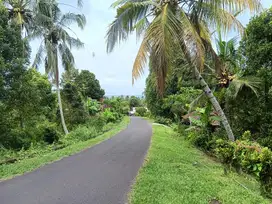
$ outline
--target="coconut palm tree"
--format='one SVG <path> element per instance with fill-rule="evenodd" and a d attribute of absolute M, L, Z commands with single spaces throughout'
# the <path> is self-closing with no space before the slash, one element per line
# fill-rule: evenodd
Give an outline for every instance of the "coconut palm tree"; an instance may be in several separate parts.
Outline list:
<path fill-rule="evenodd" d="M 204 92 L 221 118 L 222 123 L 225 128 L 229 139 L 233 141 L 235 140 L 232 130 L 226 117 L 220 105 L 206 82 L 202 76 L 201 73 L 204 68 L 205 60 L 205 56 L 208 52 L 213 59 L 218 74 L 222 73 L 222 63 L 212 46 L 212 40 L 210 30 L 216 28 L 220 25 L 225 32 L 235 29 L 243 34 L 243 26 L 236 18 L 236 13 L 247 8 L 254 12 L 260 10 L 261 5 L 259 0 L 201 0 L 197 1 L 193 0 L 118 0 L 111 6 L 117 9 L 117 14 L 114 20 L 110 26 L 107 35 L 107 51 L 111 53 L 117 43 L 127 39 L 130 33 L 136 31 L 138 37 L 142 36 L 143 39 L 136 57 L 132 72 L 133 81 L 140 77 L 149 58 L 152 64 L 152 68 L 157 77 L 158 90 L 163 91 L 172 53 L 175 52 L 172 48 L 178 45 L 182 51 L 187 61 L 191 64 L 196 78 L 199 82 Z"/>
<path fill-rule="evenodd" d="M 21 26 L 21 33 L 24 29 L 28 32 L 32 23 L 33 23 L 32 6 L 31 4 L 32 0 L 5 0 L 3 1 L 9 13 L 9 16 L 10 20 L 14 21 L 19 25 Z"/>
<path fill-rule="evenodd" d="M 76 23 L 79 28 L 83 29 L 86 23 L 85 15 L 71 13 L 67 13 L 63 14 L 60 10 L 57 2 L 53 0 L 46 0 L 45 2 L 41 2 L 36 6 L 38 6 L 37 11 L 41 7 L 46 6 L 42 3 L 46 3 L 47 9 L 39 12 L 44 12 L 41 15 L 36 16 L 35 21 L 35 25 L 38 25 L 34 29 L 32 35 L 33 38 L 43 38 L 39 48 L 34 61 L 33 67 L 37 67 L 42 63 L 40 62 L 45 62 L 45 70 L 52 78 L 56 87 L 57 91 L 59 108 L 61 119 L 62 124 L 65 134 L 69 134 L 68 133 L 63 113 L 60 91 L 60 79 L 59 60 L 60 60 L 64 69 L 67 70 L 71 69 L 74 65 L 75 61 L 73 55 L 71 51 L 72 48 L 83 48 L 83 43 L 77 38 L 72 37 L 68 32 L 73 32 L 69 27 L 72 23 Z M 47 3 L 50 1 L 50 4 Z"/>
<path fill-rule="evenodd" d="M 216 41 L 217 53 L 224 66 L 224 69 L 220 77 L 218 78 L 220 87 L 227 88 L 226 94 L 231 97 L 236 97 L 243 88 L 243 87 L 247 87 L 258 96 L 258 90 L 262 82 L 258 77 L 250 76 L 244 76 L 244 70 L 242 69 L 241 60 L 242 58 L 239 53 L 237 49 L 238 43 L 238 37 L 234 37 L 226 41 L 223 40 L 221 32 L 219 30 L 218 35 Z"/>
<path fill-rule="evenodd" d="M 33 16 L 38 4 L 43 5 L 43 9 L 47 9 L 48 4 L 52 3 L 52 1 L 36 0 L 3 0 L 3 2 L 6 6 L 8 10 L 10 19 L 13 20 L 21 26 L 21 32 L 24 28 L 27 32 L 29 32 L 33 22 Z M 83 0 L 77 0 L 77 5 L 80 9 L 83 5 Z M 38 13 L 36 11 L 35 15 L 42 15 L 42 12 Z M 68 4 L 63 3 L 59 3 L 67 6 L 73 6 Z M 39 3 L 43 2 L 43 4 Z"/>

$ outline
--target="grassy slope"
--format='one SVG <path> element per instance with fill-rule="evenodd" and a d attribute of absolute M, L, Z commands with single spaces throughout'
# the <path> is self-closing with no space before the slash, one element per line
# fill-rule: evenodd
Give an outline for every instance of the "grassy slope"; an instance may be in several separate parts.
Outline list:
<path fill-rule="evenodd" d="M 211 199 L 216 198 L 225 204 L 252 204 L 271 203 L 260 196 L 259 187 L 258 183 L 252 179 L 236 174 L 224 175 L 222 166 L 208 158 L 199 151 L 192 147 L 182 138 L 178 136 L 169 128 L 158 126 L 153 126 L 154 133 L 151 148 L 146 163 L 140 171 L 139 175 L 131 193 L 130 199 L 132 204 L 203 204 L 207 204 Z M 242 185 L 246 186 L 247 190 Z"/>
<path fill-rule="evenodd" d="M 0 166 L 0 180 L 12 178 L 13 177 L 33 170 L 45 165 L 46 164 L 59 160 L 67 156 L 69 156 L 79 152 L 85 149 L 93 146 L 115 135 L 122 130 L 126 128 L 130 120 L 129 117 L 125 117 L 121 123 L 119 124 L 113 129 L 93 139 L 84 142 L 80 142 L 76 144 L 71 145 L 63 149 L 52 152 L 41 157 L 37 157 L 23 160 L 14 164 L 4 165 Z"/>

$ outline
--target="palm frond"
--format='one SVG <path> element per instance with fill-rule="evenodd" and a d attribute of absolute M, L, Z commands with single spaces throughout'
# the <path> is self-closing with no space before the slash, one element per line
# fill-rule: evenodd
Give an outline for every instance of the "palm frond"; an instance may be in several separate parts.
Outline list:
<path fill-rule="evenodd" d="M 230 12 L 234 13 L 238 11 L 245 10 L 249 9 L 250 11 L 255 13 L 260 11 L 262 8 L 261 1 L 259 0 L 220 0 L 216 1 L 219 2 L 216 4 L 220 4 L 221 8 L 224 7 L 230 11 Z"/>
<path fill-rule="evenodd" d="M 114 21 L 110 24 L 109 28 L 106 35 L 107 47 L 107 52 L 112 52 L 116 44 L 120 43 L 122 41 L 127 39 L 129 34 L 135 29 L 135 24 L 140 20 L 146 16 L 146 14 L 150 8 L 154 5 L 154 2 L 150 0 L 146 1 L 138 2 L 128 2 L 123 5 L 117 9 L 117 14 Z"/>
<path fill-rule="evenodd" d="M 157 79 L 157 86 L 160 93 L 162 94 L 164 90 L 166 77 L 170 67 L 171 59 L 171 55 L 173 51 L 173 47 L 177 46 L 178 42 L 180 42 L 181 34 L 181 30 L 179 18 L 173 13 L 171 6 L 167 4 L 162 7 L 161 13 L 153 20 L 146 32 L 145 37 L 150 44 L 151 52 L 150 58 L 152 66 L 152 70 L 155 74 Z"/>
<path fill-rule="evenodd" d="M 115 8 L 120 7 L 126 3 L 131 2 L 140 2 L 144 0 L 116 0 L 116 1 L 112 3 L 110 7 L 113 8 Z"/>
<path fill-rule="evenodd" d="M 237 12 L 237 11 L 232 13 L 230 12 L 224 7 L 223 8 L 213 4 L 214 3 L 201 3 L 201 7 L 202 17 L 204 21 L 210 24 L 210 27 L 216 27 L 222 29 L 226 33 L 230 32 L 232 29 L 236 30 L 241 34 L 243 34 L 244 30 L 244 28 L 241 22 L 236 18 Z"/>
<path fill-rule="evenodd" d="M 135 32 L 136 30 L 136 35 L 137 39 L 140 39 L 145 31 L 148 27 L 150 24 L 147 17 L 143 17 L 142 19 L 137 22 L 134 26 Z"/>
<path fill-rule="evenodd" d="M 258 78 L 253 76 L 242 76 L 239 72 L 234 78 L 234 80 L 232 81 L 227 93 L 228 96 L 233 96 L 231 97 L 236 98 L 241 90 L 245 87 L 247 87 L 257 96 L 259 95 L 259 91 L 262 83 L 261 79 Z"/>
<path fill-rule="evenodd" d="M 56 51 L 57 51 L 56 49 L 49 40 L 45 39 L 45 47 L 47 59 L 47 66 L 45 68 L 46 73 L 48 74 L 52 74 L 52 76 L 55 76 L 56 70 L 58 68 L 57 59 L 55 55 L 56 55 Z"/>
<path fill-rule="evenodd" d="M 58 48 L 60 57 L 61 57 L 62 64 L 65 70 L 65 71 L 69 71 L 72 67 L 74 67 L 75 62 L 74 59 L 73 55 L 71 51 L 66 45 L 65 43 L 60 43 L 62 44 L 59 44 Z"/>
<path fill-rule="evenodd" d="M 38 69 L 38 68 L 44 59 L 43 60 L 45 50 L 44 48 L 43 41 L 40 45 L 38 50 L 35 56 L 32 66 L 32 68 Z"/>
<path fill-rule="evenodd" d="M 70 49 L 73 48 L 78 48 L 76 49 L 82 48 L 84 47 L 84 43 L 79 40 L 78 38 L 74 38 L 70 36 L 66 30 L 59 28 L 59 36 L 62 42 L 66 44 L 67 43 L 69 45 Z"/>
<path fill-rule="evenodd" d="M 183 52 L 188 52 L 188 53 L 183 53 L 188 56 L 188 54 L 189 53 L 191 60 L 190 63 L 191 63 L 195 66 L 202 72 L 204 68 L 205 57 L 204 46 L 204 45 L 201 38 L 197 32 L 195 28 L 195 25 L 193 25 L 186 14 L 183 10 L 180 10 L 180 20 L 182 28 L 181 29 L 183 38 L 181 38 L 181 42 L 185 43 L 186 50 L 183 50 Z"/>
<path fill-rule="evenodd" d="M 59 22 L 62 25 L 68 26 L 74 23 L 77 23 L 78 27 L 82 29 L 84 29 L 84 28 L 86 24 L 86 19 L 84 15 L 80 14 L 75 14 L 70 12 L 68 13 L 67 13 L 63 15 L 62 16 Z"/>
<path fill-rule="evenodd" d="M 147 62 L 150 50 L 150 46 L 148 42 L 148 38 L 146 37 L 145 37 L 142 42 L 137 55 L 133 66 L 132 75 L 132 81 L 133 85 L 135 81 L 136 80 L 144 73 L 144 69 Z"/>
<path fill-rule="evenodd" d="M 80 8 L 84 7 L 83 6 L 83 0 L 77 0 L 77 6 Z"/>

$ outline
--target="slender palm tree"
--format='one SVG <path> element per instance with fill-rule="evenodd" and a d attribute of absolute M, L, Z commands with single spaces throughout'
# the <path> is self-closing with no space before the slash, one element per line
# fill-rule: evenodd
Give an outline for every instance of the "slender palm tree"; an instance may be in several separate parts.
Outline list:
<path fill-rule="evenodd" d="M 60 79 L 59 60 L 60 60 L 64 69 L 67 70 L 71 69 L 74 65 L 75 61 L 73 55 L 71 51 L 72 48 L 83 48 L 83 43 L 77 38 L 72 37 L 68 32 L 73 32 L 69 26 L 73 23 L 77 24 L 79 28 L 83 29 L 86 23 L 85 15 L 70 13 L 62 14 L 62 13 L 57 2 L 53 0 L 46 0 L 46 1 L 39 3 L 36 8 L 37 12 L 43 12 L 43 15 L 37 15 L 35 18 L 35 22 L 36 26 L 32 34 L 32 37 L 38 37 L 42 38 L 42 41 L 35 58 L 33 65 L 33 67 L 38 67 L 44 60 L 45 64 L 45 70 L 52 78 L 56 87 L 58 96 L 58 100 L 59 108 L 61 119 L 62 124 L 65 134 L 69 134 L 68 133 L 63 113 L 60 91 Z M 39 8 L 45 7 L 45 3 L 47 8 L 48 9 L 39 11 Z M 50 5 L 47 3 L 51 1 Z"/>
<path fill-rule="evenodd" d="M 140 77 L 149 58 L 152 64 L 152 69 L 156 74 L 158 87 L 161 92 L 163 91 L 172 53 L 175 52 L 172 48 L 178 45 L 182 51 L 187 61 L 191 64 L 196 78 L 199 82 L 214 108 L 218 113 L 225 128 L 229 139 L 233 141 L 235 140 L 232 130 L 226 117 L 221 107 L 205 80 L 201 75 L 205 62 L 205 54 L 208 53 L 212 56 L 218 74 L 222 73 L 222 63 L 212 46 L 211 34 L 210 30 L 216 28 L 220 25 L 225 32 L 235 29 L 243 34 L 243 25 L 235 18 L 236 14 L 242 10 L 249 9 L 254 12 L 261 9 L 260 0 L 201 0 L 197 1 L 193 0 L 118 0 L 111 6 L 117 9 L 117 14 L 115 19 L 110 26 L 107 35 L 107 51 L 111 53 L 117 43 L 128 38 L 129 34 L 136 31 L 138 37 L 142 36 L 143 39 L 132 70 L 133 81 Z"/>

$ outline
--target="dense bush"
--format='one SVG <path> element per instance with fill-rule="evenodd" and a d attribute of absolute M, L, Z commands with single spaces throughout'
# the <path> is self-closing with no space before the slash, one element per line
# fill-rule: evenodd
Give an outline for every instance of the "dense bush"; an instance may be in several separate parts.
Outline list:
<path fill-rule="evenodd" d="M 111 111 L 111 110 L 112 109 L 109 108 L 105 109 L 103 113 L 103 117 L 104 117 L 107 123 L 113 123 L 119 120 L 121 116 L 120 115 L 119 113 Z"/>
<path fill-rule="evenodd" d="M 73 142 L 80 141 L 86 141 L 97 136 L 98 134 L 96 128 L 92 128 L 84 126 L 80 126 L 66 136 L 65 139 L 65 140 Z"/>
<path fill-rule="evenodd" d="M 136 113 L 138 116 L 145 117 L 147 112 L 147 109 L 144 107 L 137 107 L 136 109 Z"/>
<path fill-rule="evenodd" d="M 263 147 L 256 142 L 250 141 L 252 136 L 250 132 L 246 131 L 241 137 L 241 139 L 234 142 L 227 141 L 224 134 L 223 135 L 220 129 L 212 134 L 207 134 L 207 132 L 202 130 L 203 129 L 188 128 L 184 131 L 186 127 L 182 126 L 176 129 L 183 135 L 186 135 L 186 138 L 194 145 L 204 151 L 208 154 L 212 156 L 216 156 L 225 166 L 226 170 L 234 169 L 238 172 L 244 172 L 255 176 L 260 179 L 261 187 L 263 193 L 269 197 L 272 197 L 272 151 L 267 147 Z"/>
<path fill-rule="evenodd" d="M 154 121 L 156 123 L 157 123 L 169 126 L 173 123 L 172 122 L 170 119 L 162 117 L 156 117 Z"/>
<path fill-rule="evenodd" d="M 271 198 L 272 198 L 272 151 L 266 147 L 262 147 L 257 143 L 244 140 L 234 142 L 230 142 L 221 140 L 217 140 L 216 154 L 223 164 L 229 165 L 234 168 L 256 176 L 260 179 L 261 184 L 263 193 Z"/>
<path fill-rule="evenodd" d="M 101 110 L 101 105 L 95 100 L 91 100 L 93 99 L 88 98 L 86 104 L 88 111 L 91 116 L 93 116 L 100 112 Z"/>

